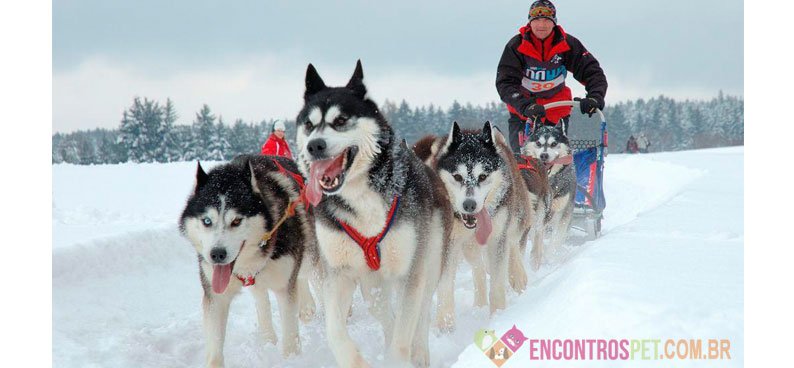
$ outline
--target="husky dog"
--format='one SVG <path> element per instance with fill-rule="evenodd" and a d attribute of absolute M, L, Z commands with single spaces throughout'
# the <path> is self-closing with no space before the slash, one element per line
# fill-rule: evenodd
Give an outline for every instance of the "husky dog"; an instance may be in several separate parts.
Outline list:
<path fill-rule="evenodd" d="M 523 237 L 520 243 L 520 252 L 523 256 L 526 252 L 527 238 L 531 237 L 532 241 L 531 264 L 533 271 L 538 271 L 542 262 L 545 221 L 545 218 L 550 199 L 549 194 L 548 174 L 544 166 L 539 159 L 529 156 L 517 155 L 518 166 L 529 193 L 533 214 L 534 214 L 530 232 Z"/>
<path fill-rule="evenodd" d="M 448 136 L 443 138 L 425 137 L 415 145 L 415 152 L 429 166 L 437 171 L 448 193 L 456 218 L 453 227 L 449 264 L 445 267 L 439 286 L 437 324 L 442 331 L 454 329 L 454 281 L 458 259 L 462 250 L 473 269 L 475 290 L 475 306 L 490 304 L 491 313 L 506 307 L 506 285 L 508 281 L 515 291 L 521 292 L 526 288 L 527 278 L 520 252 L 520 241 L 529 230 L 532 220 L 535 216 L 526 184 L 518 170 L 516 161 L 502 134 L 487 121 L 481 131 L 462 131 L 455 121 Z M 491 276 L 488 302 L 486 300 L 486 268 L 483 263 L 483 253 L 487 262 L 487 269 Z"/>
<path fill-rule="evenodd" d="M 325 309 L 327 339 L 339 367 L 368 367 L 346 329 L 346 319 L 356 285 L 360 285 L 371 312 L 382 325 L 387 348 L 386 359 L 426 366 L 430 363 L 428 342 L 430 305 L 447 253 L 446 247 L 453 219 L 451 208 L 442 184 L 433 171 L 422 163 L 403 142 L 397 143 L 392 129 L 368 95 L 363 80 L 363 70 L 359 60 L 350 82 L 345 87 L 327 87 L 313 66 L 307 66 L 305 104 L 297 117 L 297 141 L 300 170 L 308 177 L 307 198 L 314 207 L 316 233 L 323 272 L 322 298 Z"/>
<path fill-rule="evenodd" d="M 315 306 L 308 288 L 307 275 L 310 263 L 303 260 L 316 245 L 311 219 L 300 199 L 302 180 L 293 161 L 284 158 L 247 155 L 237 157 L 231 162 L 215 168 L 207 174 L 198 163 L 195 187 L 179 220 L 180 231 L 194 246 L 198 255 L 200 279 L 204 290 L 203 304 L 203 321 L 207 352 L 207 366 L 216 367 L 223 366 L 223 348 L 230 303 L 243 286 L 250 286 L 255 299 L 259 324 L 263 340 L 276 344 L 277 339 L 272 324 L 268 288 L 274 292 L 278 301 L 282 323 L 282 351 L 285 357 L 300 352 L 298 317 L 306 321 L 312 317 Z"/>
<path fill-rule="evenodd" d="M 557 125 L 544 125 L 538 124 L 520 150 L 523 155 L 538 159 L 543 164 L 548 176 L 548 206 L 545 220 L 545 227 L 551 230 L 551 246 L 553 250 L 559 251 L 561 245 L 566 239 L 570 226 L 573 212 L 576 189 L 576 182 L 575 165 L 573 165 L 573 156 L 567 135 L 567 122 L 561 120 Z M 535 247 L 533 243 L 533 253 Z"/>

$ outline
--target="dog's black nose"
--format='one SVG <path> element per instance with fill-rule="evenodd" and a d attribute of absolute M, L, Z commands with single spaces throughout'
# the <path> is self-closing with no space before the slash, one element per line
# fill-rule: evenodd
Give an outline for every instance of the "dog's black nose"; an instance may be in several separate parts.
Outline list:
<path fill-rule="evenodd" d="M 224 262 L 227 256 L 227 252 L 225 248 L 221 248 L 217 247 L 219 248 L 213 248 L 211 251 L 210 255 L 213 262 L 218 263 Z"/>
<path fill-rule="evenodd" d="M 466 199 L 463 203 L 463 208 L 465 212 L 471 213 L 475 211 L 477 206 L 477 202 L 474 200 L 470 199 Z"/>
<path fill-rule="evenodd" d="M 310 154 L 315 157 L 322 157 L 324 154 L 327 147 L 326 141 L 323 139 L 317 138 L 319 139 L 314 139 L 308 142 L 307 148 Z"/>
<path fill-rule="evenodd" d="M 541 153 L 540 155 L 540 159 L 543 161 L 547 161 L 549 157 L 550 156 L 546 153 Z"/>

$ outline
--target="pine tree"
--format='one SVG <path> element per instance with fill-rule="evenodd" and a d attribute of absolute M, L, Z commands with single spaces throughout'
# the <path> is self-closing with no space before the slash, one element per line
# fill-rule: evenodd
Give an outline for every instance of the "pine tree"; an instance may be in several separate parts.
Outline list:
<path fill-rule="evenodd" d="M 162 152 L 163 138 L 161 134 L 162 130 L 163 112 L 162 108 L 154 101 L 146 99 L 142 102 L 139 97 L 135 97 L 132 106 L 123 113 L 123 117 L 120 128 L 121 134 L 120 141 L 123 147 L 127 150 L 130 161 L 135 162 L 154 162 L 160 158 L 158 155 Z"/>
<path fill-rule="evenodd" d="M 209 138 L 206 160 L 221 161 L 229 159 L 231 146 L 226 138 L 227 134 L 227 129 L 221 116 L 218 123 L 212 126 L 213 128 Z"/>
<path fill-rule="evenodd" d="M 178 161 L 182 159 L 181 149 L 178 144 L 174 129 L 174 125 L 178 118 L 173 102 L 168 97 L 165 105 L 163 108 L 163 123 L 160 128 L 160 133 L 162 137 L 161 145 L 159 148 L 158 156 L 161 162 L 169 162 Z"/>
<path fill-rule="evenodd" d="M 192 125 L 191 134 L 189 140 L 183 143 L 187 160 L 207 160 L 209 156 L 210 143 L 215 132 L 214 122 L 215 118 L 207 104 L 204 104 L 201 110 L 197 113 Z"/>

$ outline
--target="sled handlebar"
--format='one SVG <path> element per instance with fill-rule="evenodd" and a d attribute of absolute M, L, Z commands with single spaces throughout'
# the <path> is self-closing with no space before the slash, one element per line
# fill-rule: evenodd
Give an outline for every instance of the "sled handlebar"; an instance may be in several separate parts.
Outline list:
<path fill-rule="evenodd" d="M 545 109 L 547 109 L 564 106 L 578 107 L 580 102 L 578 101 L 556 101 L 558 102 L 553 102 L 543 105 Z M 600 109 L 596 108 L 596 111 L 598 114 L 602 123 L 606 123 L 605 117 L 603 113 Z"/>

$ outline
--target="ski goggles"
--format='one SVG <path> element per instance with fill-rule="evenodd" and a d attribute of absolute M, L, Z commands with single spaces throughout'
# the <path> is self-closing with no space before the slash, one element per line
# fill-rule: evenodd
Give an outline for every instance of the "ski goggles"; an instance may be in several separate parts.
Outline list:
<path fill-rule="evenodd" d="M 532 9 L 531 9 L 529 13 L 530 17 L 549 17 L 553 18 L 555 15 L 555 10 L 548 7 L 536 7 Z"/>

